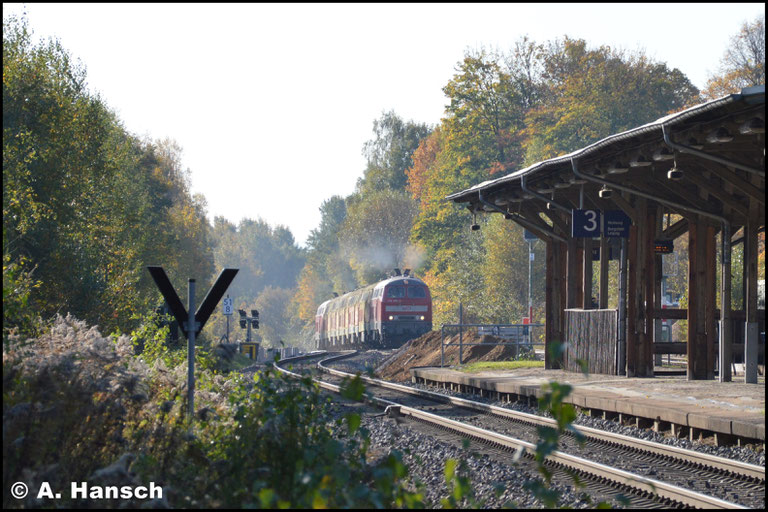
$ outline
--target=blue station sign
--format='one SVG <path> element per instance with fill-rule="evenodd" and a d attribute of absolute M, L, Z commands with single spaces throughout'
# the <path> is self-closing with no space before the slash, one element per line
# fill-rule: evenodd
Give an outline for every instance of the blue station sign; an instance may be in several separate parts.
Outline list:
<path fill-rule="evenodd" d="M 595 238 L 600 236 L 601 229 L 601 214 L 600 210 L 582 209 L 572 209 L 572 224 L 571 222 L 572 231 L 571 236 L 575 238 Z"/>
<path fill-rule="evenodd" d="M 628 238 L 632 219 L 621 210 L 608 210 L 604 212 L 603 221 L 603 236 L 611 238 Z"/>

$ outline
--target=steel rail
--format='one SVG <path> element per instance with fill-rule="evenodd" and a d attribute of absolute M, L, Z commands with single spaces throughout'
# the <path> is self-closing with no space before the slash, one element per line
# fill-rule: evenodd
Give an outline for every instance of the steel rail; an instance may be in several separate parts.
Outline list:
<path fill-rule="evenodd" d="M 573 425 L 573 428 L 587 437 L 605 442 L 625 445 L 655 454 L 677 459 L 694 464 L 701 464 L 722 471 L 726 471 L 739 475 L 744 475 L 759 480 L 765 481 L 765 471 L 764 467 L 677 447 L 669 446 L 620 434 L 612 433 L 589 427 Z M 557 422 L 553 419 L 460 398 L 452 397 L 391 382 L 361 376 L 361 379 L 370 384 L 417 396 L 423 397 L 501 416 L 544 426 L 557 427 Z M 323 370 L 340 377 L 351 376 L 341 371 L 326 367 L 322 364 L 349 357 L 354 354 L 344 354 L 319 362 L 318 366 Z"/>
<path fill-rule="evenodd" d="M 663 482 L 557 451 L 547 455 L 546 461 L 610 481 L 616 484 L 656 495 L 662 498 L 699 508 L 747 509 L 747 507 L 729 502 Z M 508 436 L 446 418 L 387 400 L 368 395 L 364 398 L 365 402 L 383 407 L 391 414 L 402 414 L 453 431 L 461 435 L 472 436 L 507 449 L 535 454 L 536 448 L 534 444 Z M 354 375 L 325 367 L 321 364 L 352 356 L 354 352 L 332 357 L 321 361 L 318 366 L 337 376 L 354 377 Z M 320 387 L 338 393 L 340 386 L 313 379 Z M 288 371 L 276 365 L 277 369 L 295 378 L 302 378 L 299 374 Z M 376 380 L 362 377 L 365 381 Z"/>

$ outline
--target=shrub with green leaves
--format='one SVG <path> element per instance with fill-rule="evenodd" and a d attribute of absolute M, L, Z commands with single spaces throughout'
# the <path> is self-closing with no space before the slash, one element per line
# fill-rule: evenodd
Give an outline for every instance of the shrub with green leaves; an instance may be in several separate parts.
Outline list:
<path fill-rule="evenodd" d="M 30 303 L 30 295 L 34 289 L 38 288 L 40 284 L 33 277 L 33 271 L 28 268 L 28 260 L 21 258 L 16 261 L 12 261 L 10 254 L 4 253 L 3 258 L 3 340 L 6 341 L 9 335 L 18 335 L 35 336 L 40 326 L 40 321 Z"/>
<path fill-rule="evenodd" d="M 54 489 L 66 489 L 73 480 L 106 485 L 158 485 L 164 488 L 163 502 L 174 507 L 223 507 L 358 508 L 419 507 L 422 497 L 406 490 L 407 470 L 398 452 L 388 453 L 374 464 L 368 461 L 369 436 L 357 414 L 349 413 L 335 424 L 329 417 L 331 403 L 309 379 L 294 381 L 268 369 L 251 379 L 238 375 L 224 376 L 198 363 L 194 418 L 188 418 L 186 407 L 186 362 L 175 367 L 167 365 L 178 357 L 156 347 L 154 359 L 136 356 L 129 336 L 102 336 L 97 329 L 70 317 L 58 317 L 48 332 L 35 339 L 10 341 L 3 350 L 3 477 L 6 488 L 18 480 L 30 483 L 30 495 L 22 502 L 4 495 L 4 507 L 38 507 L 52 504 L 34 501 L 40 483 L 47 480 Z M 56 506 L 95 507 L 140 506 L 142 502 L 104 501 L 73 502 L 65 496 Z M 364 388 L 358 379 L 345 386 L 347 396 L 360 398 Z M 205 353 L 200 361 L 212 359 Z"/>

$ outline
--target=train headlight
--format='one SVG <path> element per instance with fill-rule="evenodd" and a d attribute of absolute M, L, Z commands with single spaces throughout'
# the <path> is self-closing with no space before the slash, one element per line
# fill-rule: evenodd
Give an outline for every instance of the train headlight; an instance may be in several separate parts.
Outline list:
<path fill-rule="evenodd" d="M 394 319 L 394 316 L 390 315 L 388 318 L 390 321 Z"/>
<path fill-rule="evenodd" d="M 423 320 L 421 321 L 425 320 L 425 316 L 420 316 L 420 320 Z"/>

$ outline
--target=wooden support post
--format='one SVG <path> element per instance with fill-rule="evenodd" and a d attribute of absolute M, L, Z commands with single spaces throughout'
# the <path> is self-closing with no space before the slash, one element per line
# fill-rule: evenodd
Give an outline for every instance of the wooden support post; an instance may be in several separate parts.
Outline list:
<path fill-rule="evenodd" d="M 607 237 L 601 235 L 600 242 L 599 285 L 599 309 L 607 309 L 608 305 L 609 257 L 609 253 L 610 251 Z"/>
<path fill-rule="evenodd" d="M 745 383 L 757 383 L 758 347 L 757 286 L 757 262 L 758 234 L 757 230 L 759 222 L 750 219 L 744 229 L 744 258 L 745 270 L 744 274 L 745 292 L 745 313 L 746 311 L 744 343 Z M 750 213 L 754 210 L 750 201 Z"/>
<path fill-rule="evenodd" d="M 636 324 L 635 320 L 638 313 L 637 294 L 637 246 L 638 230 L 637 226 L 633 224 L 630 228 L 627 263 L 628 271 L 627 313 L 626 338 L 626 377 L 633 377 L 637 376 L 637 340 Z"/>
<path fill-rule="evenodd" d="M 551 369 L 551 365 L 550 348 L 555 341 L 554 333 L 555 329 L 554 323 L 557 306 L 554 300 L 554 286 L 555 258 L 554 253 L 556 250 L 555 246 L 557 242 L 551 239 L 546 241 L 545 252 L 545 369 Z"/>
<path fill-rule="evenodd" d="M 592 253 L 593 242 L 591 238 L 583 238 L 582 267 L 582 295 L 581 308 L 587 310 L 592 309 L 592 287 L 593 268 Z"/>
<path fill-rule="evenodd" d="M 642 220 L 638 225 L 634 225 L 630 228 L 629 253 L 629 260 L 628 264 L 629 276 L 627 327 L 627 376 L 646 377 L 653 377 L 653 350 L 651 333 L 653 317 L 652 313 L 653 275 L 653 262 L 652 251 L 655 216 L 648 214 L 647 200 L 638 199 L 635 205 L 637 217 Z"/>
<path fill-rule="evenodd" d="M 584 269 L 583 264 L 585 256 L 584 253 L 584 246 L 582 242 L 585 239 L 577 240 L 575 271 L 576 273 L 574 277 L 575 283 L 575 291 L 576 295 L 575 300 L 576 308 L 582 307 L 584 300 L 584 283 L 583 279 Z"/>
<path fill-rule="evenodd" d="M 566 245 L 555 240 L 549 240 L 546 246 L 546 308 L 545 312 L 546 318 L 545 345 L 545 369 L 557 369 L 561 367 L 561 358 L 556 359 L 552 358 L 551 349 L 555 343 L 564 343 L 563 323 L 565 271 L 564 265 Z"/>
<path fill-rule="evenodd" d="M 663 303 L 662 289 L 663 273 L 663 254 L 654 254 L 654 272 L 653 301 L 654 309 L 658 311 L 662 309 Z M 656 318 L 653 323 L 653 344 L 662 343 L 662 319 Z M 663 235 L 663 210 L 657 207 L 655 237 L 661 239 Z M 654 366 L 662 366 L 662 354 L 654 354 Z"/>
<path fill-rule="evenodd" d="M 567 271 L 566 275 L 567 289 L 566 308 L 572 309 L 577 307 L 578 269 L 578 251 L 577 240 L 573 238 L 569 238 L 567 244 Z"/>
<path fill-rule="evenodd" d="M 654 321 L 654 307 L 655 255 L 653 250 L 657 221 L 657 208 L 648 207 L 646 214 L 646 223 L 643 227 L 645 234 L 639 257 L 644 263 L 640 269 L 642 273 L 640 278 L 643 285 L 642 295 L 640 305 L 643 309 L 643 314 L 641 320 L 643 324 L 639 354 L 641 362 L 639 366 L 642 370 L 642 376 L 649 377 L 654 376 L 654 358 L 653 343 Z"/>
<path fill-rule="evenodd" d="M 714 379 L 716 326 L 715 309 L 715 270 L 716 260 L 714 227 L 708 226 L 699 215 L 691 218 L 689 234 L 688 338 L 687 342 L 688 370 L 688 380 Z"/>
<path fill-rule="evenodd" d="M 706 358 L 705 362 L 706 368 L 706 379 L 710 380 L 715 378 L 715 365 L 717 350 L 717 328 L 718 320 L 716 316 L 716 278 L 717 262 L 716 231 L 714 226 L 707 225 L 705 233 L 706 238 L 705 247 L 706 252 L 704 274 L 706 309 L 705 307 L 706 322 L 705 326 L 706 340 Z M 729 353 L 725 360 L 720 362 L 720 374 L 725 371 L 727 376 L 726 380 L 730 381 L 730 367 L 732 360 Z"/>
<path fill-rule="evenodd" d="M 697 332 L 699 328 L 699 310 L 697 306 L 700 302 L 698 298 L 700 290 L 698 284 L 699 280 L 697 271 L 699 264 L 700 255 L 699 228 L 700 222 L 698 216 L 689 219 L 689 230 L 688 234 L 689 242 L 689 261 L 687 318 L 688 326 L 686 350 L 687 362 L 687 380 L 696 380 L 699 378 L 697 374 L 698 367 L 697 360 Z"/>

